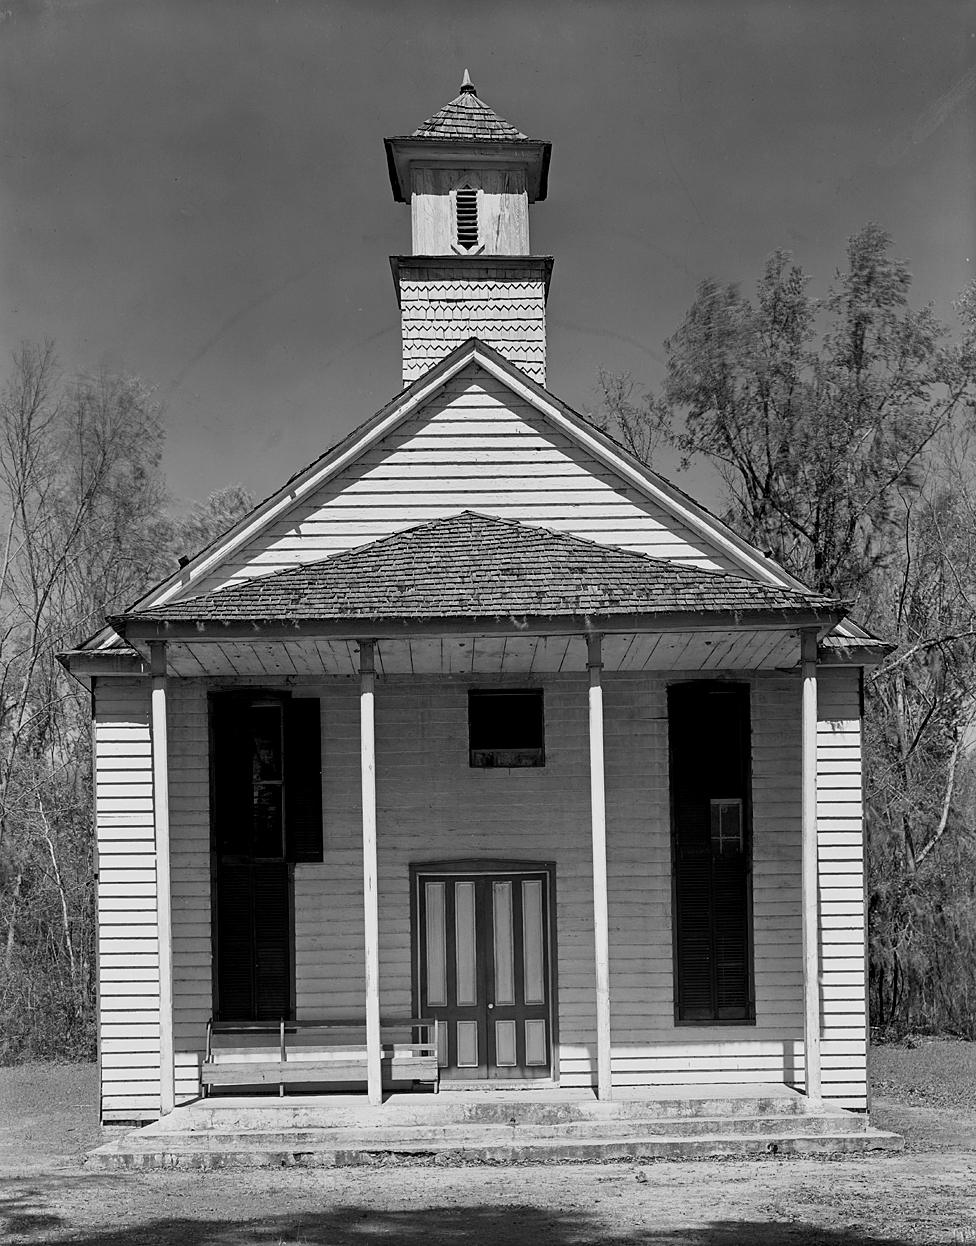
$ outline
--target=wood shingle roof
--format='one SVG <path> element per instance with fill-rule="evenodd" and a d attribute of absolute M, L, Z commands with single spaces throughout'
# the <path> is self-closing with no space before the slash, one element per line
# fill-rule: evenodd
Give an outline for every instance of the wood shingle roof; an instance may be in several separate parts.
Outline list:
<path fill-rule="evenodd" d="M 775 617 L 813 613 L 835 622 L 844 612 L 841 604 L 820 595 L 690 567 L 541 528 L 465 510 L 453 516 L 428 522 L 332 557 L 186 599 L 118 616 L 110 621 L 123 634 L 128 623 L 287 621 L 470 619 L 527 616 L 634 615 L 758 612 Z"/>
<path fill-rule="evenodd" d="M 415 130 L 411 137 L 456 140 L 497 141 L 525 141 L 527 136 L 510 123 L 497 115 L 489 106 L 479 99 L 465 72 L 465 80 L 458 95 Z"/>

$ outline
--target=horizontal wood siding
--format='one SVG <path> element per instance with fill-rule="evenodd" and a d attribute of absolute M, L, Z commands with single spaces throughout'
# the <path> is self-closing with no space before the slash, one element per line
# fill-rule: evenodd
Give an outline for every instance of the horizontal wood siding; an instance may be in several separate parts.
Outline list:
<path fill-rule="evenodd" d="M 506 387 L 472 363 L 423 408 L 359 460 L 290 509 L 213 574 L 193 583 L 194 594 L 350 549 L 423 522 L 470 509 L 709 569 L 737 570 L 728 559 L 579 448 Z"/>
<path fill-rule="evenodd" d="M 155 842 L 153 816 L 152 759 L 148 681 L 102 678 L 96 682 L 94 700 L 99 996 L 99 1038 L 102 1117 L 105 1121 L 151 1119 L 160 1115 L 159 1052 L 159 979 Z"/>
<path fill-rule="evenodd" d="M 803 1081 L 800 905 L 798 680 L 783 674 L 752 677 L 756 1025 L 675 1026 L 673 1013 L 669 820 L 665 678 L 658 675 L 605 676 L 614 1074 L 616 1084 Z M 585 678 L 574 674 L 542 678 L 546 694 L 546 767 L 519 771 L 483 771 L 468 767 L 466 749 L 466 679 L 381 677 L 377 692 L 378 809 L 382 1008 L 387 1015 L 412 1009 L 408 869 L 410 862 L 469 856 L 525 858 L 557 862 L 559 1073 L 564 1085 L 589 1085 L 593 1079 L 595 1037 Z M 324 862 L 296 866 L 296 986 L 299 1017 L 346 1017 L 362 1012 L 364 984 L 357 680 L 337 677 L 316 684 L 296 679 L 289 685 L 322 696 L 325 827 Z M 206 837 L 205 697 L 186 681 L 172 731 L 186 738 L 185 761 L 173 760 L 174 885 L 185 888 L 182 903 L 174 905 L 179 1056 L 188 1071 L 203 1043 L 210 987 Z M 836 900 L 825 900 L 825 1092 L 843 1102 L 863 1103 L 863 993 L 854 1000 L 844 978 L 852 929 L 836 930 Z"/>
<path fill-rule="evenodd" d="M 608 845 L 614 1081 L 619 1085 L 780 1081 L 803 1084 L 800 918 L 799 678 L 764 672 L 751 677 L 753 738 L 755 991 L 756 1025 L 675 1026 L 673 1010 L 666 688 L 669 681 L 697 675 L 642 673 L 605 675 Z M 556 861 L 560 1080 L 566 1086 L 590 1085 L 595 1077 L 595 1024 L 585 675 L 572 673 L 489 681 L 545 688 L 546 766 L 516 771 L 471 769 L 467 760 L 467 678 L 380 676 L 376 694 L 382 1012 L 406 1015 L 411 1009 L 409 864 L 447 858 L 484 856 Z M 286 686 L 322 698 L 325 850 L 323 863 L 295 866 L 296 991 L 299 1018 L 350 1017 L 364 1010 L 358 679 L 350 676 L 311 680 L 295 677 Z M 824 941 L 824 1092 L 849 1106 L 864 1106 L 863 884 L 861 880 L 857 676 L 853 671 L 821 671 L 820 734 L 820 847 Z M 208 777 L 205 681 L 170 682 L 171 789 L 177 1100 L 198 1094 L 198 1070 L 211 1003 Z M 103 1059 L 111 1057 L 114 1103 L 150 1103 L 159 1090 L 154 927 L 139 920 L 137 939 L 150 941 L 132 963 L 132 922 L 108 962 L 103 941 L 102 980 L 127 1013 L 103 1033 Z M 111 842 L 99 828 L 103 867 L 125 878 L 125 889 L 99 893 L 102 914 L 133 912 L 155 900 L 151 839 L 138 815 L 126 830 L 124 859 L 103 856 Z M 145 696 L 114 683 L 121 720 L 99 722 L 99 744 L 126 744 L 126 755 L 149 776 L 148 713 Z M 146 1085 L 143 1101 L 132 1087 Z"/>
<path fill-rule="evenodd" d="M 822 924 L 823 1094 L 851 1107 L 866 1107 L 867 1006 L 866 997 L 864 848 L 861 744 L 860 673 L 857 668 L 820 668 L 818 685 L 818 845 Z"/>

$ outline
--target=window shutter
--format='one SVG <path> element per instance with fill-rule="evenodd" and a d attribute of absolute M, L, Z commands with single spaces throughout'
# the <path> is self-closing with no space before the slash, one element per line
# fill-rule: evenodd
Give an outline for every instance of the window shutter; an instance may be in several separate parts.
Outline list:
<path fill-rule="evenodd" d="M 289 866 L 285 863 L 269 862 L 254 865 L 252 869 L 254 913 L 254 1020 L 274 1020 L 291 1016 L 291 891 Z"/>
<path fill-rule="evenodd" d="M 215 896 L 216 918 L 216 1014 L 219 1021 L 253 1020 L 254 1000 L 253 979 L 253 908 L 252 866 L 245 864 L 221 864 L 217 870 Z"/>
<path fill-rule="evenodd" d="M 291 1015 L 291 880 L 287 864 L 283 862 L 237 863 L 220 864 L 216 876 L 216 945 L 217 1019 L 225 1021 L 274 1020 Z"/>
<path fill-rule="evenodd" d="M 745 853 L 739 853 L 733 856 L 712 857 L 712 901 L 714 944 L 714 964 L 717 1018 L 724 1020 L 744 1019 L 748 1016 L 749 990 L 749 938 L 747 905 L 748 885 Z"/>
<path fill-rule="evenodd" d="M 711 857 L 707 843 L 694 843 L 694 834 L 687 836 L 692 842 L 683 842 L 679 836 L 675 866 L 676 982 L 679 1013 L 683 1020 L 711 1020 L 714 1013 L 712 949 L 710 914 L 711 890 Z M 693 830 L 696 821 L 705 822 L 686 806 L 679 821 L 684 831 Z"/>
<path fill-rule="evenodd" d="M 246 720 L 241 711 L 241 700 L 233 695 L 217 696 L 211 698 L 211 737 L 213 754 L 213 823 L 217 857 L 248 856 L 252 853 L 253 823 L 250 767 L 251 747 L 245 730 Z"/>
<path fill-rule="evenodd" d="M 318 698 L 292 699 L 285 703 L 285 792 L 286 856 L 290 862 L 322 862 L 323 856 L 321 741 L 320 706 Z"/>

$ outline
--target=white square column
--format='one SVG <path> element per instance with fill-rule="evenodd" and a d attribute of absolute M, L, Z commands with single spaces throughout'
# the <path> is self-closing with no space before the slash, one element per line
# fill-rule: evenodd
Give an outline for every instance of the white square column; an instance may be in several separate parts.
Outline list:
<path fill-rule="evenodd" d="M 374 698 L 375 674 L 373 641 L 360 641 L 360 681 L 361 761 L 364 903 L 366 1032 L 368 1095 L 370 1104 L 380 1104 L 382 1100 L 382 1059 L 379 991 L 379 930 L 375 753 L 375 721 Z"/>
<path fill-rule="evenodd" d="M 821 1100 L 820 930 L 818 876 L 817 779 L 817 629 L 802 629 L 801 634 L 801 767 L 802 925 L 805 1083 L 807 1098 L 817 1101 Z"/>
<path fill-rule="evenodd" d="M 609 937 L 604 748 L 604 721 L 602 683 L 602 636 L 588 636 L 589 700 L 588 704 L 593 888 L 596 994 L 598 1098 L 608 1101 L 612 1096 Z"/>
<path fill-rule="evenodd" d="M 175 1105 L 175 1074 L 174 1049 L 172 915 L 168 773 L 166 642 L 153 640 L 150 644 L 152 771 L 156 879 L 157 931 L 159 983 L 160 1109 L 162 1116 L 172 1112 Z"/>

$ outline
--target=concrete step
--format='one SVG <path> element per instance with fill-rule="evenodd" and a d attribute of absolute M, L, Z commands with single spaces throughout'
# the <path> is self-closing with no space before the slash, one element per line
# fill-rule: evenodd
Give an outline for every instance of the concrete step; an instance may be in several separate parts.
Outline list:
<path fill-rule="evenodd" d="M 610 1119 L 597 1122 L 576 1121 L 557 1124 L 512 1124 L 473 1122 L 439 1124 L 427 1122 L 419 1126 L 396 1125 L 388 1122 L 373 1128 L 336 1126 L 285 1130 L 258 1128 L 231 1130 L 214 1129 L 177 1132 L 150 1127 L 128 1136 L 127 1141 L 132 1150 L 151 1150 L 178 1146 L 184 1149 L 255 1149 L 366 1145 L 370 1147 L 412 1145 L 418 1136 L 442 1145 L 508 1144 L 551 1139 L 625 1138 L 667 1136 L 689 1137 L 718 1134 L 768 1136 L 864 1133 L 866 1126 L 865 1118 L 849 1113 L 823 1115 L 714 1118 L 692 1117 L 685 1119 Z"/>
<path fill-rule="evenodd" d="M 495 1097 L 482 1099 L 472 1093 L 443 1092 L 438 1095 L 395 1095 L 381 1106 L 368 1106 L 360 1096 L 336 1096 L 323 1100 L 294 1103 L 268 1098 L 261 1100 L 206 1099 L 177 1110 L 150 1128 L 180 1132 L 197 1129 L 227 1131 L 257 1127 L 284 1130 L 333 1127 L 416 1126 L 462 1123 L 517 1125 L 556 1125 L 574 1122 L 663 1119 L 806 1116 L 807 1100 L 795 1092 L 773 1095 L 723 1095 L 640 1098 L 602 1102 L 590 1097 L 577 1100 L 551 1100 L 546 1098 L 507 1100 Z M 841 1109 L 825 1105 L 823 1111 L 841 1113 Z"/>
<path fill-rule="evenodd" d="M 133 1146 L 130 1135 L 92 1151 L 87 1159 L 92 1168 L 115 1169 L 258 1167 L 346 1167 L 400 1161 L 405 1163 L 494 1164 L 662 1160 L 684 1160 L 723 1157 L 759 1158 L 774 1155 L 827 1155 L 896 1150 L 903 1144 L 900 1136 L 869 1128 L 857 1132 L 751 1133 L 732 1134 L 723 1128 L 721 1132 L 697 1135 L 663 1134 L 655 1136 L 543 1138 L 501 1141 L 473 1134 L 463 1141 L 426 1136 L 419 1129 L 409 1141 L 383 1142 L 367 1134 L 342 1146 L 331 1142 L 262 1143 L 259 1138 L 251 1138 L 252 1146 L 230 1141 L 209 1146 L 206 1139 L 156 1134 L 158 1145 L 151 1149 Z"/>

